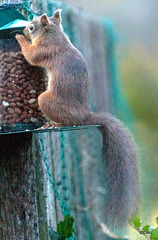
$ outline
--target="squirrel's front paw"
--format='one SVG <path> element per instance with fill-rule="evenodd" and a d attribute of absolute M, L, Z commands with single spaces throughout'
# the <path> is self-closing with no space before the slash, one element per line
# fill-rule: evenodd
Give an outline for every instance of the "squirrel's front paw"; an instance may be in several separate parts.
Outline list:
<path fill-rule="evenodd" d="M 18 42 L 21 43 L 24 41 L 25 41 L 25 37 L 22 35 L 18 34 L 17 33 L 15 37 Z"/>

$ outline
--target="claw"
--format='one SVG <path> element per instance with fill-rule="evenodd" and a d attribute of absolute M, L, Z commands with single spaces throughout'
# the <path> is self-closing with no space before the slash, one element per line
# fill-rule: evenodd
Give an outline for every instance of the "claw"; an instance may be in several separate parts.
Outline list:
<path fill-rule="evenodd" d="M 42 126 L 43 127 L 38 128 L 39 130 L 42 129 L 46 129 L 58 127 L 60 127 L 64 126 L 60 123 L 51 122 L 47 122 L 47 123 Z"/>

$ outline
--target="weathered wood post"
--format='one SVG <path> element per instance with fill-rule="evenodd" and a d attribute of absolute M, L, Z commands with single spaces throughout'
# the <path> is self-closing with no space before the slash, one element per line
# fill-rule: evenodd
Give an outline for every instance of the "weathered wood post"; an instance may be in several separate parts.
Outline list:
<path fill-rule="evenodd" d="M 51 230 L 57 231 L 57 223 L 63 220 L 63 215 L 70 211 L 75 221 L 75 233 L 70 239 L 75 239 L 76 234 L 78 240 L 108 239 L 102 231 L 95 220 L 94 215 L 98 217 L 104 222 L 105 218 L 105 214 L 103 210 L 105 200 L 104 187 L 105 183 L 102 181 L 101 152 L 101 136 L 97 128 L 93 128 L 87 129 L 80 129 L 80 131 L 68 131 L 71 129 L 61 129 L 66 131 L 53 132 L 39 133 L 29 131 L 24 133 L 5 134 L 1 131 L 0 142 L 0 239 L 5 240 L 52 240 Z M 64 28 L 71 40 L 81 51 L 87 60 L 90 78 L 90 103 L 92 111 L 115 111 L 115 106 L 114 93 L 112 85 L 113 78 L 110 73 L 111 55 L 108 55 L 108 49 L 110 45 L 110 35 L 106 29 L 106 25 L 99 21 L 93 21 L 77 11 L 59 3 L 53 3 L 45 1 L 32 1 L 32 9 L 39 10 L 43 13 L 46 12 L 51 15 L 54 9 L 59 7 L 63 8 L 63 22 Z M 2 4 L 7 1 L 1 1 Z"/>

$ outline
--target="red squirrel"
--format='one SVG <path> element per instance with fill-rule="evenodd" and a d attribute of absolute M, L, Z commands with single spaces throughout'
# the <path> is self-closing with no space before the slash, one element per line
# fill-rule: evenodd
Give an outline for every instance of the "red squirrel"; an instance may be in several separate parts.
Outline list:
<path fill-rule="evenodd" d="M 139 197 L 139 187 L 137 163 L 137 156 L 135 144 L 129 132 L 118 119 L 108 113 L 91 113 L 88 106 L 88 75 L 86 63 L 84 58 L 78 50 L 73 46 L 68 37 L 63 31 L 61 23 L 61 10 L 57 10 L 51 18 L 44 14 L 40 17 L 36 17 L 23 31 L 24 35 L 17 34 L 16 38 L 21 48 L 23 54 L 26 59 L 31 65 L 43 67 L 47 70 L 49 77 L 48 87 L 46 91 L 39 95 L 38 100 L 39 106 L 42 112 L 57 126 L 62 124 L 63 126 L 94 125 L 102 125 L 99 129 L 102 132 L 103 140 L 102 159 L 105 164 L 104 175 L 105 186 L 108 193 L 105 206 L 106 223 L 117 228 L 125 226 L 130 218 L 137 209 Z"/>

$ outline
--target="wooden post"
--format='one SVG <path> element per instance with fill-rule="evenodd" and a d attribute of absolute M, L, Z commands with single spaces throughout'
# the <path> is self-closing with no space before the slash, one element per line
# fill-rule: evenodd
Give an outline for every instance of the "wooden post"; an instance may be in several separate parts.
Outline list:
<path fill-rule="evenodd" d="M 39 144 L 36 135 L 32 136 L 32 134 L 14 134 L 7 136 L 9 135 L 0 136 L 0 187 L 1 191 L 0 196 L 0 239 L 6 240 L 17 239 L 17 240 L 36 239 L 44 240 L 49 239 L 48 225 L 54 227 L 56 224 L 55 202 L 51 186 L 48 190 L 49 182 L 45 169 L 44 164 L 41 158 L 41 154 Z M 50 217 L 48 213 L 50 210 L 49 205 L 52 204 Z M 47 156 L 49 159 L 49 152 L 47 152 Z"/>
<path fill-rule="evenodd" d="M 32 134 L 19 134 L 17 135 L 5 135 L 0 137 L 0 187 L 1 191 L 0 198 L 0 225 L 1 223 L 0 233 L 1 239 L 30 239 L 30 237 L 33 239 L 37 239 L 38 229 L 37 209 L 36 184 L 34 180 L 35 170 L 33 162 L 33 158 L 31 146 L 32 142 Z"/>

